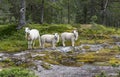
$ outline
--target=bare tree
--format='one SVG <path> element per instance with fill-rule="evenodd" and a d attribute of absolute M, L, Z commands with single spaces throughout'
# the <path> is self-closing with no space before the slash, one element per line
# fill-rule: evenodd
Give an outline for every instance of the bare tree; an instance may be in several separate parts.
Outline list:
<path fill-rule="evenodd" d="M 17 29 L 21 29 L 22 27 L 26 25 L 26 20 L 25 16 L 26 8 L 26 4 L 25 0 L 20 0 L 21 2 L 20 17 L 19 23 Z"/>

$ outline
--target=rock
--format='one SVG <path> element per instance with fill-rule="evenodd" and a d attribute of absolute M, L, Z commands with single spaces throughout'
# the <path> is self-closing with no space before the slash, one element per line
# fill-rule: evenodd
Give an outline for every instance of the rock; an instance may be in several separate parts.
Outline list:
<path fill-rule="evenodd" d="M 120 47 L 120 42 L 115 42 L 115 46 L 116 45 Z"/>
<path fill-rule="evenodd" d="M 73 50 L 73 47 L 69 46 L 67 47 L 59 47 L 55 50 L 63 52 L 68 52 Z"/>
<path fill-rule="evenodd" d="M 4 56 L 4 53 L 0 53 L 0 57 Z"/>
<path fill-rule="evenodd" d="M 81 44 L 80 48 L 81 46 L 81 50 L 85 51 L 83 52 L 88 51 L 98 51 L 103 48 L 101 45 L 102 44 L 96 44 L 98 45 L 94 44 L 93 45 L 87 44 Z M 86 46 L 90 48 L 85 48 L 87 49 L 83 48 Z"/>
<path fill-rule="evenodd" d="M 0 63 L 2 60 L 2 58 L 0 58 Z"/>
<path fill-rule="evenodd" d="M 47 54 L 34 54 L 30 55 L 34 58 L 34 57 L 41 56 L 45 56 Z"/>
<path fill-rule="evenodd" d="M 40 72 L 45 70 L 41 65 L 37 65 L 37 71 Z"/>
<path fill-rule="evenodd" d="M 80 67 L 73 67 L 63 66 L 53 65 L 51 70 L 45 70 L 40 72 L 36 72 L 36 74 L 37 74 L 41 77 L 94 77 L 97 73 L 97 75 L 104 71 L 107 76 L 107 77 L 111 76 L 109 75 L 116 76 L 117 75 L 117 71 L 119 71 L 119 69 L 118 68 L 114 68 L 110 66 L 98 66 L 88 65 L 84 65 Z"/>
<path fill-rule="evenodd" d="M 120 55 L 119 54 L 115 56 L 115 57 L 120 59 Z"/>
<path fill-rule="evenodd" d="M 22 56 L 28 54 L 30 52 L 24 52 L 26 51 L 14 54 L 12 55 L 17 57 Z"/>
<path fill-rule="evenodd" d="M 119 42 L 120 40 L 120 36 L 116 35 L 112 35 L 111 37 L 111 39 L 112 37 L 115 42 Z"/>
<path fill-rule="evenodd" d="M 9 58 L 5 56 L 3 57 L 2 58 L 3 61 Z"/>

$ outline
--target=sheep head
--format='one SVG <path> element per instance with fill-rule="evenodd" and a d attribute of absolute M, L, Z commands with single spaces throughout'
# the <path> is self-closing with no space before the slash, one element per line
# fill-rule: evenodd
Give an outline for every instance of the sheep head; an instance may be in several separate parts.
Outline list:
<path fill-rule="evenodd" d="M 78 34 L 77 30 L 74 30 L 73 33 L 75 37 L 75 40 L 79 39 L 78 38 Z"/>
<path fill-rule="evenodd" d="M 59 42 L 59 37 L 58 33 L 55 33 L 54 36 L 56 41 Z"/>
<path fill-rule="evenodd" d="M 31 32 L 30 31 L 30 30 L 27 26 L 25 29 L 26 34 L 27 33 Z"/>
<path fill-rule="evenodd" d="M 29 37 L 30 31 L 30 30 L 27 26 L 25 29 L 25 38 L 29 40 L 30 40 L 30 35 Z"/>

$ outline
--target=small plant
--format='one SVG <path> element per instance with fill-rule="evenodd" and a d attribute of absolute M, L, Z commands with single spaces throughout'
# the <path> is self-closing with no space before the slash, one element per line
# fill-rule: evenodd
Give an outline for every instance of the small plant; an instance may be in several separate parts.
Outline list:
<path fill-rule="evenodd" d="M 94 23 L 97 21 L 97 16 L 95 15 L 91 17 L 91 22 Z"/>
<path fill-rule="evenodd" d="M 5 70 L 0 71 L 0 77 L 37 77 L 32 71 L 22 68 L 14 67 L 10 67 L 12 68 L 3 69 Z"/>
<path fill-rule="evenodd" d="M 120 72 L 119 70 L 117 77 L 120 77 Z"/>
<path fill-rule="evenodd" d="M 115 58 L 111 58 L 109 62 L 113 67 L 118 67 L 120 64 L 119 59 Z"/>
<path fill-rule="evenodd" d="M 101 72 L 100 74 L 95 76 L 96 77 L 107 77 L 105 73 L 106 72 Z"/>
<path fill-rule="evenodd" d="M 118 49 L 120 52 L 120 47 L 118 45 Z"/>

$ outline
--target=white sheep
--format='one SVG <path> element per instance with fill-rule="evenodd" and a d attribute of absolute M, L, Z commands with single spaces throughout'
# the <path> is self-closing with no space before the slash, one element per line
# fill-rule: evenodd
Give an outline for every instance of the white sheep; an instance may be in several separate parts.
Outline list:
<path fill-rule="evenodd" d="M 72 33 L 67 32 L 61 33 L 61 37 L 63 46 L 65 46 L 65 41 L 67 40 L 71 40 L 72 44 L 73 47 L 76 39 L 77 41 L 78 37 L 78 33 L 75 29 Z"/>
<path fill-rule="evenodd" d="M 52 44 L 52 48 L 55 48 L 56 46 L 55 47 L 56 43 L 60 42 L 59 41 L 59 37 L 58 33 L 53 34 L 55 35 L 49 34 L 45 34 L 41 36 L 41 45 L 43 49 L 45 46 L 44 47 L 45 43 L 51 43 Z"/>
<path fill-rule="evenodd" d="M 32 29 L 30 30 L 27 26 L 25 29 L 26 36 L 25 36 L 28 41 L 28 49 L 30 49 L 34 48 L 35 43 L 35 39 L 36 41 L 38 38 L 39 42 L 40 47 L 41 46 L 40 37 L 39 31 L 36 29 Z"/>

